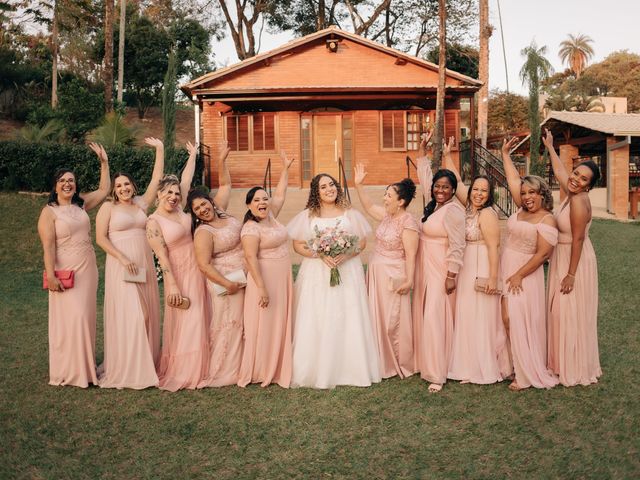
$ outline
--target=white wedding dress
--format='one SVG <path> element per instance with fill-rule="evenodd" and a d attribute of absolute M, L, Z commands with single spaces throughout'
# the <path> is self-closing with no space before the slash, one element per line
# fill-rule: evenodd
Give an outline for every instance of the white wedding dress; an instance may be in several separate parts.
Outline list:
<path fill-rule="evenodd" d="M 293 362 L 292 387 L 332 388 L 338 385 L 368 386 L 381 380 L 377 350 L 369 313 L 364 273 L 360 257 L 356 256 L 340 265 L 341 284 L 330 287 L 330 268 L 320 259 L 304 258 L 295 283 L 293 339 Z M 286 226 L 293 240 L 308 240 L 314 237 L 314 225 L 321 230 L 335 225 L 338 221 L 344 230 L 361 238 L 365 237 L 371 230 L 365 218 L 357 211 L 350 209 L 341 216 L 334 218 L 309 217 L 307 209 L 300 213 Z"/>

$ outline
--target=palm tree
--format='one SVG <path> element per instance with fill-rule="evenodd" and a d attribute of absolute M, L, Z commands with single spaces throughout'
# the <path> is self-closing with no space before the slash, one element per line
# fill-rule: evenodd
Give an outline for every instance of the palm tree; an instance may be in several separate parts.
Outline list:
<path fill-rule="evenodd" d="M 104 90 L 105 112 L 108 113 L 113 110 L 113 33 L 114 7 L 114 0 L 105 0 L 105 7 L 104 29 L 105 45 L 105 50 L 103 76 Z"/>
<path fill-rule="evenodd" d="M 553 73 L 553 69 L 550 63 L 545 57 L 547 50 L 546 46 L 538 47 L 534 40 L 529 46 L 521 50 L 521 55 L 525 58 L 525 62 L 520 71 L 520 77 L 523 83 L 529 85 L 529 123 L 531 135 L 530 136 L 530 158 L 532 166 L 537 164 L 539 156 L 540 140 L 539 92 L 540 81 L 547 79 Z"/>
<path fill-rule="evenodd" d="M 441 164 L 442 148 L 442 144 L 444 137 L 444 111 L 446 84 L 446 4 L 445 0 L 439 0 L 439 76 L 436 101 L 436 115 L 435 128 L 433 140 L 434 144 L 434 152 L 433 159 L 435 169 L 439 169 Z"/>
<path fill-rule="evenodd" d="M 594 51 L 591 45 L 593 41 L 589 36 L 581 34 L 575 35 L 569 34 L 568 39 L 561 42 L 560 45 L 559 56 L 562 62 L 567 64 L 571 70 L 575 73 L 577 79 L 579 78 L 587 63 L 594 55 Z"/>

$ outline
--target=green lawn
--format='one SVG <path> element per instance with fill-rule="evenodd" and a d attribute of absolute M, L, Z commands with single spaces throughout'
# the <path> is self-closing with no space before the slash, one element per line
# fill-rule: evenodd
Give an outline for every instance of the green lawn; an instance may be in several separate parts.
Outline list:
<path fill-rule="evenodd" d="M 405 380 L 392 379 L 367 389 L 339 388 L 332 391 L 286 390 L 276 387 L 225 388 L 169 393 L 156 390 L 124 391 L 47 386 L 47 295 L 40 289 L 42 258 L 35 225 L 44 199 L 13 194 L 0 194 L 0 208 L 4 215 L 0 238 L 0 478 L 292 478 L 640 478 L 640 341 L 639 337 L 640 285 L 640 225 L 595 220 L 591 229 L 600 267 L 600 348 L 604 375 L 597 386 L 511 393 L 505 384 L 486 386 L 447 384 L 440 395 L 428 395 L 427 384 L 415 377 Z M 98 319 L 98 361 L 102 358 L 102 320 Z M 104 258 L 99 252 L 98 261 L 102 267 Z"/>

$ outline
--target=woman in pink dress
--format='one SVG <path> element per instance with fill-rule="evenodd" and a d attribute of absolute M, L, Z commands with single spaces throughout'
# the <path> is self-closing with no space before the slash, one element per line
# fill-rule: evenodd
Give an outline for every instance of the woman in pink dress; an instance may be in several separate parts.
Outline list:
<path fill-rule="evenodd" d="M 422 378 L 430 382 L 429 392 L 435 393 L 440 391 L 447 378 L 453 335 L 453 326 L 455 310 L 455 293 L 458 272 L 462 263 L 465 245 L 465 216 L 463 208 L 454 197 L 457 186 L 456 176 L 450 170 L 442 169 L 432 176 L 430 163 L 430 159 L 424 155 L 418 158 L 418 175 L 427 203 L 422 221 L 414 288 L 413 308 L 416 366 Z M 424 153 L 427 139 L 423 139 L 422 148 Z"/>
<path fill-rule="evenodd" d="M 208 194 L 201 190 L 192 190 L 187 199 L 187 204 L 193 220 L 195 256 L 200 270 L 205 276 L 210 300 L 211 321 L 209 323 L 209 354 L 207 376 L 199 383 L 198 388 L 234 385 L 238 382 L 243 346 L 243 330 L 244 284 L 225 277 L 235 272 L 244 272 L 244 260 L 240 235 L 242 224 L 236 219 L 225 212 L 228 205 L 231 189 L 231 181 L 226 161 L 229 151 L 225 144 L 218 163 L 219 179 L 219 187 L 213 201 Z M 216 286 L 226 289 L 223 293 L 216 293 Z"/>
<path fill-rule="evenodd" d="M 596 384 L 601 373 L 599 358 L 597 323 L 598 301 L 598 280 L 596 256 L 588 235 L 592 216 L 588 192 L 600 178 L 600 171 L 593 161 L 582 162 L 569 173 L 555 152 L 552 134 L 547 130 L 543 141 L 550 155 L 554 174 L 567 197 L 556 216 L 559 232 L 558 244 L 551 258 L 548 276 L 548 367 L 558 375 L 561 384 L 567 386 Z"/>
<path fill-rule="evenodd" d="M 510 359 L 506 332 L 501 317 L 499 287 L 499 258 L 500 228 L 497 214 L 493 207 L 493 184 L 486 175 L 478 175 L 473 179 L 469 188 L 465 186 L 450 156 L 453 137 L 444 145 L 443 154 L 445 166 L 455 173 L 458 183 L 456 195 L 460 202 L 466 205 L 465 239 L 466 243 L 462 266 L 458 275 L 453 340 L 452 350 L 448 378 L 466 383 L 487 384 L 498 382 L 510 376 L 513 370 Z M 476 291 L 477 279 L 484 279 L 486 284 L 483 291 Z"/>
<path fill-rule="evenodd" d="M 142 389 L 159 385 L 156 370 L 160 355 L 160 320 L 158 287 L 152 252 L 146 240 L 145 230 L 147 218 L 146 213 L 148 206 L 156 197 L 158 183 L 162 177 L 164 165 L 164 150 L 162 142 L 155 138 L 146 138 L 145 142 L 156 149 L 155 162 L 150 182 L 144 194 L 138 195 L 136 184 L 130 175 L 119 172 L 114 175 L 112 185 L 112 202 L 104 202 L 96 216 L 96 242 L 106 252 L 105 271 L 104 320 L 104 363 L 98 368 L 100 388 L 125 388 Z M 144 280 L 140 282 L 131 282 L 126 279 L 144 272 Z"/>
<path fill-rule="evenodd" d="M 244 387 L 251 383 L 260 383 L 263 388 L 274 382 L 284 388 L 288 388 L 291 380 L 292 362 L 292 281 L 287 229 L 276 220 L 284 202 L 288 183 L 288 170 L 293 160 L 288 159 L 282 151 L 282 167 L 280 179 L 272 199 L 262 187 L 254 187 L 247 192 L 246 199 L 247 210 L 241 232 L 241 240 L 248 272 L 244 308 L 244 346 L 238 382 L 239 386 Z"/>
<path fill-rule="evenodd" d="M 49 359 L 50 385 L 71 385 L 86 388 L 89 383 L 98 385 L 95 360 L 96 308 L 98 273 L 94 249 L 90 237 L 90 220 L 86 212 L 96 207 L 109 193 L 110 186 L 108 157 L 103 147 L 93 143 L 89 145 L 100 160 L 101 168 L 99 189 L 88 193 L 80 193 L 75 175 L 70 169 L 63 169 L 56 172 L 51 192 L 47 204 L 41 212 L 38 223 L 38 231 L 43 247 L 45 274 L 49 291 Z M 60 271 L 74 271 L 74 287 L 65 289 L 55 273 Z"/>
<path fill-rule="evenodd" d="M 182 211 L 186 203 L 186 193 L 189 189 L 195 168 L 196 147 L 187 142 L 189 157 L 180 182 L 175 175 L 165 175 L 160 182 L 158 188 L 158 207 L 147 222 L 147 238 L 158 258 L 163 273 L 165 301 L 162 351 L 158 373 L 160 389 L 175 391 L 183 388 L 195 389 L 206 373 L 208 362 L 208 348 L 207 323 L 209 316 L 209 306 L 204 278 L 197 265 L 191 233 L 191 217 Z"/>
<path fill-rule="evenodd" d="M 502 303 L 503 322 L 508 326 L 515 378 L 508 388 L 515 391 L 530 387 L 543 388 L 550 388 L 558 384 L 558 379 L 546 366 L 547 353 L 545 293 L 543 263 L 550 257 L 557 242 L 558 234 L 555 220 L 552 214 L 553 202 L 551 191 L 543 178 L 529 175 L 521 179 L 509 155 L 510 150 L 518 139 L 514 137 L 502 145 L 502 156 L 509 188 L 515 203 L 519 208 L 507 221 L 508 234 L 506 244 L 502 254 L 501 263 L 502 277 L 505 281 Z"/>
<path fill-rule="evenodd" d="M 383 379 L 397 375 L 403 378 L 414 374 L 413 332 L 410 294 L 413 284 L 419 227 L 417 221 L 406 209 L 415 196 L 416 187 L 413 181 L 408 178 L 388 186 L 385 191 L 383 202 L 384 206 L 375 205 L 364 190 L 363 183 L 366 173 L 362 164 L 355 168 L 355 182 L 357 193 L 366 212 L 373 218 L 381 222 L 376 229 L 376 240 L 374 253 L 369 261 L 367 271 L 367 284 L 370 314 L 378 350 L 381 375 Z"/>

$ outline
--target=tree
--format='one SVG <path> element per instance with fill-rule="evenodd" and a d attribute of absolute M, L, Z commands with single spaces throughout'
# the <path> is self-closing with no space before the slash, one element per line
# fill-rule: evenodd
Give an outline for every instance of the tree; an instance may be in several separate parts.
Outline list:
<path fill-rule="evenodd" d="M 489 40 L 493 32 L 493 28 L 489 23 L 489 13 L 488 0 L 479 0 L 479 80 L 484 83 L 478 93 L 478 134 L 482 145 L 486 147 L 488 128 L 488 121 L 489 73 Z"/>
<path fill-rule="evenodd" d="M 176 86 L 177 76 L 176 65 L 177 61 L 175 51 L 172 49 L 169 55 L 167 70 L 164 79 L 162 94 L 162 109 L 164 133 L 164 148 L 168 159 L 173 159 L 173 153 L 175 146 L 175 115 L 176 109 L 175 104 Z M 168 162 L 166 168 L 168 172 L 173 172 L 175 165 Z"/>
<path fill-rule="evenodd" d="M 512 93 L 495 89 L 490 92 L 488 103 L 488 120 L 487 124 L 488 136 L 506 135 L 505 134 L 524 131 L 528 129 L 528 101 L 526 97 Z"/>
<path fill-rule="evenodd" d="M 587 95 L 605 95 L 623 97 L 627 97 L 629 113 L 640 112 L 640 55 L 623 50 L 609 54 L 602 62 L 589 66 L 578 81 Z"/>
<path fill-rule="evenodd" d="M 124 54 L 126 30 L 126 9 L 127 5 L 126 0 L 119 0 L 119 29 L 120 35 L 118 39 L 118 57 L 117 70 L 118 74 L 117 83 L 117 101 L 118 105 L 122 105 L 123 99 L 124 73 Z"/>
<path fill-rule="evenodd" d="M 546 46 L 538 47 L 534 40 L 530 45 L 521 50 L 521 55 L 525 58 L 525 62 L 520 71 L 520 77 L 523 83 L 528 85 L 529 89 L 529 106 L 528 110 L 529 118 L 529 126 L 531 134 L 530 139 L 530 156 L 531 164 L 535 166 L 538 162 L 540 145 L 539 91 L 541 81 L 548 78 L 553 70 L 551 64 L 545 57 L 547 50 Z"/>
<path fill-rule="evenodd" d="M 444 139 L 444 111 L 446 80 L 446 4 L 445 0 L 439 0 L 439 76 L 436 101 L 436 112 L 434 140 L 434 164 L 437 170 L 441 166 L 442 147 L 442 143 Z"/>
<path fill-rule="evenodd" d="M 113 69 L 113 28 L 114 6 L 114 0 L 105 0 L 104 33 L 105 45 L 105 49 L 103 73 L 105 112 L 110 113 L 113 109 Z"/>
<path fill-rule="evenodd" d="M 256 44 L 256 35 L 254 31 L 254 27 L 261 18 L 261 15 L 267 10 L 268 0 L 245 0 L 241 2 L 238 0 L 234 1 L 235 10 L 233 14 L 229 7 L 230 1 L 226 0 L 218 0 L 225 17 L 239 60 L 243 60 L 255 56 L 259 50 L 259 45 Z M 260 38 L 260 34 L 258 34 L 258 42 Z M 234 16 L 236 20 L 234 23 Z"/>
<path fill-rule="evenodd" d="M 474 46 L 464 45 L 457 43 L 448 43 L 446 46 L 446 68 L 474 78 L 478 78 L 479 68 L 479 52 Z M 439 64 L 439 47 L 434 47 L 427 53 L 426 60 Z"/>
<path fill-rule="evenodd" d="M 582 34 L 575 35 L 569 34 L 568 39 L 561 42 L 560 45 L 559 56 L 562 62 L 567 64 L 574 73 L 577 79 L 580 77 L 587 63 L 594 56 L 594 51 L 590 44 L 594 41 L 589 37 Z"/>

